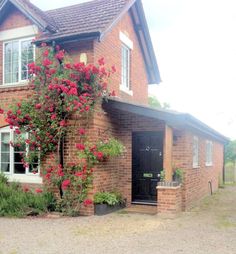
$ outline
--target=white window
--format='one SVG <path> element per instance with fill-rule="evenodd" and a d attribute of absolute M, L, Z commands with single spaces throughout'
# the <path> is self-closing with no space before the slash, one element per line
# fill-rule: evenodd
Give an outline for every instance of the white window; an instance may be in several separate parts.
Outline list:
<path fill-rule="evenodd" d="M 199 167 L 199 141 L 198 137 L 194 136 L 193 139 L 193 168 L 195 168 Z"/>
<path fill-rule="evenodd" d="M 122 46 L 122 82 L 121 84 L 124 89 L 130 90 L 130 50 L 127 46 L 123 45 Z"/>
<path fill-rule="evenodd" d="M 10 179 L 18 181 L 27 182 L 41 182 L 39 174 L 39 160 L 37 159 L 31 166 L 25 167 L 22 160 L 23 157 L 27 152 L 29 148 L 24 142 L 21 143 L 21 145 L 12 147 L 11 143 L 19 137 L 19 135 L 16 135 L 15 132 L 8 127 L 4 128 L 0 129 L 0 172 L 4 173 L 9 176 Z M 20 139 L 23 141 L 28 137 L 28 134 L 21 134 Z"/>
<path fill-rule="evenodd" d="M 207 139 L 206 144 L 206 166 L 212 166 L 213 164 L 213 145 L 212 141 L 208 141 Z"/>
<path fill-rule="evenodd" d="M 17 83 L 25 81 L 29 78 L 29 75 L 28 64 L 34 61 L 35 55 L 35 49 L 31 42 L 32 42 L 32 39 L 19 39 L 21 40 L 17 40 L 7 41 L 3 43 L 3 53 L 4 51 L 3 64 L 4 71 L 3 74 L 3 82 L 5 85 Z"/>

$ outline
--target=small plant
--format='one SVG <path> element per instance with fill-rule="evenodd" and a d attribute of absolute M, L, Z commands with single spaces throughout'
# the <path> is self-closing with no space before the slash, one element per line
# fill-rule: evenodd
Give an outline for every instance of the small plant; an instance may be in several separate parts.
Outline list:
<path fill-rule="evenodd" d="M 0 173 L 0 216 L 17 217 L 23 217 L 29 215 L 36 215 L 50 211 L 54 210 L 55 206 L 55 200 L 52 194 L 43 192 L 41 189 L 36 189 L 34 193 L 26 187 L 22 188 L 20 184 L 15 182 L 9 183 L 4 175 Z"/>
<path fill-rule="evenodd" d="M 174 171 L 173 176 L 173 180 L 179 182 L 180 184 L 183 180 L 183 170 L 179 168 L 176 168 Z"/>
<path fill-rule="evenodd" d="M 165 171 L 163 168 L 160 173 L 160 181 L 163 182 L 165 181 Z"/>
<path fill-rule="evenodd" d="M 111 206 L 115 206 L 114 205 L 123 203 L 122 195 L 120 193 L 114 192 L 97 192 L 94 197 L 94 203 L 97 204 L 107 204 Z"/>
<path fill-rule="evenodd" d="M 102 141 L 98 142 L 97 147 L 98 151 L 102 152 L 105 158 L 114 157 L 120 156 L 124 151 L 124 147 L 122 143 L 121 143 L 117 140 L 113 138 L 111 138 L 105 141 Z"/>

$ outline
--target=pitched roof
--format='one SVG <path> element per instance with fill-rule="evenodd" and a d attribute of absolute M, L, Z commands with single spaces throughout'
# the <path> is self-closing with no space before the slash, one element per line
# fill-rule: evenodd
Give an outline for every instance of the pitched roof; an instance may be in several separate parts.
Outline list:
<path fill-rule="evenodd" d="M 143 55 L 149 80 L 149 83 L 161 83 L 160 75 L 153 47 L 147 25 L 141 0 L 95 0 L 70 6 L 47 11 L 44 12 L 34 5 L 28 0 L 0 0 L 0 23 L 4 13 L 7 13 L 7 8 L 10 3 L 14 5 L 42 29 L 44 33 L 38 38 L 36 43 L 57 41 L 55 42 L 59 43 L 63 41 L 87 39 L 90 38 L 94 39 L 96 38 L 100 40 L 122 17 L 128 10 L 130 12 L 141 48 Z"/>
<path fill-rule="evenodd" d="M 193 129 L 194 130 L 200 132 L 217 140 L 222 143 L 226 143 L 229 142 L 229 138 L 228 138 L 223 135 L 191 115 L 186 113 L 181 113 L 173 110 L 157 109 L 151 107 L 124 101 L 117 98 L 112 98 L 108 100 L 108 104 L 104 101 L 105 106 L 107 104 L 111 108 L 123 111 L 133 113 L 139 115 L 148 117 L 161 120 L 173 127 Z"/>
<path fill-rule="evenodd" d="M 66 7 L 47 11 L 45 13 L 47 16 L 53 19 L 59 28 L 59 30 L 56 34 L 52 35 L 53 38 L 57 38 L 64 37 L 71 35 L 85 34 L 92 33 L 102 33 L 107 27 L 122 11 L 126 5 L 130 1 L 124 0 L 97 0 L 93 1 L 87 2 L 84 3 Z"/>
<path fill-rule="evenodd" d="M 56 25 L 51 17 L 47 15 L 40 9 L 34 5 L 28 0 L 0 0 L 0 10 L 1 14 L 0 19 L 4 17 L 4 15 L 8 10 L 9 6 L 12 4 L 15 6 L 33 22 L 37 24 L 43 31 L 47 30 L 50 32 L 54 32 L 58 31 Z"/>

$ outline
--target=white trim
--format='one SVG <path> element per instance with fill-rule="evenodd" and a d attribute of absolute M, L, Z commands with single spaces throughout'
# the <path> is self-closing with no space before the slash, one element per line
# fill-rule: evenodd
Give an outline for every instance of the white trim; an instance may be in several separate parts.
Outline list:
<path fill-rule="evenodd" d="M 193 148 L 192 148 L 193 150 L 193 168 L 196 169 L 200 167 L 199 164 L 199 138 L 196 136 L 194 136 L 193 139 Z M 196 153 L 196 158 L 195 157 L 195 151 Z M 195 159 L 197 160 L 195 162 L 194 159 Z M 197 149 L 196 151 L 194 150 Z"/>
<path fill-rule="evenodd" d="M 10 182 L 16 182 L 25 183 L 29 183 L 42 184 L 43 182 L 42 177 L 41 177 L 37 175 L 36 176 L 30 175 L 12 175 L 6 174 L 6 175 L 8 178 Z"/>
<path fill-rule="evenodd" d="M 5 30 L 1 32 L 0 33 L 0 41 L 12 40 L 27 37 L 34 36 L 38 34 L 38 30 L 37 26 L 33 25 L 29 25 L 31 26 L 28 26 L 17 28 Z"/>
<path fill-rule="evenodd" d="M 119 36 L 119 38 L 121 41 L 123 43 L 128 47 L 133 50 L 133 43 L 124 33 L 120 31 Z"/>
<path fill-rule="evenodd" d="M 130 95 L 131 96 L 133 96 L 133 91 L 128 89 L 128 88 L 123 85 L 120 85 L 120 89 L 121 91 L 126 93 Z"/>
<path fill-rule="evenodd" d="M 205 160 L 206 158 L 205 166 L 209 167 L 213 166 L 213 142 L 209 140 L 206 140 L 206 149 Z M 207 160 L 210 159 L 209 161 Z M 209 149 L 211 150 L 208 150 Z"/>

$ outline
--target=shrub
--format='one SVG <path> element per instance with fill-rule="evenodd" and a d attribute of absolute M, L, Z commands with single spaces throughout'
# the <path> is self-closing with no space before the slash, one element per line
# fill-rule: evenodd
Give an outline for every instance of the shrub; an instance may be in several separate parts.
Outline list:
<path fill-rule="evenodd" d="M 94 197 L 94 203 L 97 204 L 105 204 L 112 205 L 121 204 L 123 201 L 122 195 L 120 193 L 114 192 L 97 192 Z"/>
<path fill-rule="evenodd" d="M 54 196 L 50 193 L 44 193 L 44 192 L 36 194 L 30 191 L 23 190 L 20 184 L 14 182 L 9 184 L 6 180 L 6 177 L 0 174 L 0 216 L 19 217 L 23 217 L 29 215 L 36 215 L 50 211 L 55 208 L 54 203 Z"/>

